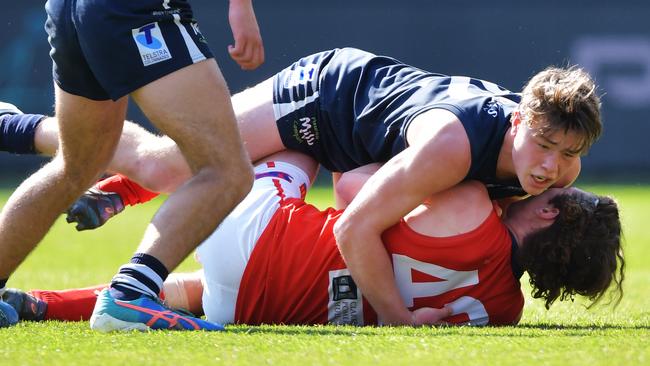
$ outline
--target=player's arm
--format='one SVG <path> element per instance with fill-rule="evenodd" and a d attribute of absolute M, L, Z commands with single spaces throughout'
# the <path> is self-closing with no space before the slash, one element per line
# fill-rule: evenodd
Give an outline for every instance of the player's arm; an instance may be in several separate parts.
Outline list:
<path fill-rule="evenodd" d="M 238 63 L 241 68 L 245 70 L 254 70 L 264 62 L 264 49 L 259 27 L 253 9 L 252 0 L 230 0 L 229 13 L 229 21 L 235 43 L 227 48 L 231 58 Z"/>
<path fill-rule="evenodd" d="M 417 117 L 410 125 L 407 136 L 409 147 L 390 160 L 371 177 L 348 207 L 334 227 L 334 231 L 340 251 L 356 283 L 375 310 L 384 324 L 416 324 L 418 318 L 408 310 L 400 295 L 396 285 L 389 256 L 381 240 L 381 234 L 422 202 L 430 195 L 453 186 L 463 180 L 469 169 L 471 157 L 468 138 L 461 123 L 452 113 L 442 110 L 432 110 Z"/>
<path fill-rule="evenodd" d="M 134 180 L 147 189 L 156 192 L 172 192 L 192 176 L 188 165 L 175 142 L 168 137 L 155 135 L 136 124 L 129 121 L 125 121 L 116 151 L 108 167 L 108 171 L 122 174 Z M 48 117 L 39 124 L 34 137 L 35 148 L 41 154 L 51 156 L 55 154 L 58 148 L 58 122 L 56 118 Z"/>

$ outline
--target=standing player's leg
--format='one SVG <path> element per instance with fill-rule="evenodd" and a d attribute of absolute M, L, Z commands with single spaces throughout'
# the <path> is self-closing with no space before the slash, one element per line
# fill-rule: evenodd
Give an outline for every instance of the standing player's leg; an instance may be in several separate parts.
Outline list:
<path fill-rule="evenodd" d="M 210 59 L 181 69 L 134 92 L 132 96 L 147 116 L 162 131 L 176 141 L 194 176 L 172 194 L 154 218 L 138 251 L 156 256 L 169 270 L 174 268 L 201 242 L 248 192 L 252 183 L 252 167 L 242 145 L 226 84 L 214 60 Z M 180 212 L 185 214 L 179 217 Z"/>
<path fill-rule="evenodd" d="M 9 276 L 45 235 L 55 220 L 99 175 L 106 167 L 112 156 L 120 134 L 122 121 L 126 112 L 127 99 L 123 98 L 117 101 L 94 101 L 65 92 L 56 86 L 56 110 L 59 118 L 60 144 L 61 148 L 53 160 L 21 184 L 11 196 L 0 214 L 0 288 L 4 287 Z"/>
<path fill-rule="evenodd" d="M 116 153 L 109 167 L 110 171 L 122 173 L 148 189 L 158 192 L 172 192 L 191 177 L 191 171 L 177 144 L 167 136 L 155 136 L 132 123 L 126 122 Z M 252 160 L 257 160 L 272 153 L 284 150 L 275 119 L 273 105 L 273 80 L 269 79 L 234 96 L 232 102 L 245 148 Z M 104 193 L 100 196 L 89 191 L 75 203 L 69 212 L 69 222 L 77 222 L 80 229 L 93 229 L 102 225 L 115 214 L 119 213 L 121 209 L 107 211 L 100 209 L 109 202 Z M 48 127 L 40 127 L 38 136 L 45 136 Z M 124 191 L 124 189 L 108 191 L 100 189 L 110 195 L 114 192 Z M 124 184 L 129 184 L 128 180 L 123 180 Z M 106 216 L 100 217 L 99 212 Z"/>
<path fill-rule="evenodd" d="M 104 331 L 126 329 L 140 329 L 149 323 L 136 314 L 125 314 L 120 307 L 128 302 L 136 309 L 148 306 L 150 297 L 156 298 L 167 275 L 204 239 L 211 233 L 218 224 L 247 193 L 252 183 L 252 168 L 241 142 L 231 105 L 228 89 L 214 60 L 210 59 L 187 66 L 148 84 L 132 93 L 133 98 L 148 117 L 159 129 L 175 140 L 194 174 L 192 178 L 176 190 L 161 207 L 148 227 L 141 243 L 129 264 L 123 266 L 113 280 L 111 290 L 101 293 L 90 323 L 93 329 Z"/>

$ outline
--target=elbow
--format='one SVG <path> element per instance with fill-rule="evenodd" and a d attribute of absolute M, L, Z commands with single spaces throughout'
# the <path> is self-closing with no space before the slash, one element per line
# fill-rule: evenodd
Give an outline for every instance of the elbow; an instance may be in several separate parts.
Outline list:
<path fill-rule="evenodd" d="M 345 217 L 343 214 L 338 221 L 334 224 L 333 231 L 336 242 L 340 252 L 343 254 L 349 246 L 350 237 L 354 234 L 350 232 L 352 227 L 349 222 L 350 220 Z"/>
<path fill-rule="evenodd" d="M 367 239 L 371 236 L 372 233 L 370 233 L 365 225 L 364 220 L 359 220 L 354 216 L 348 216 L 344 213 L 339 220 L 334 224 L 333 230 L 337 245 L 341 254 L 345 257 L 346 253 L 351 253 L 353 245 L 363 245 Z"/>

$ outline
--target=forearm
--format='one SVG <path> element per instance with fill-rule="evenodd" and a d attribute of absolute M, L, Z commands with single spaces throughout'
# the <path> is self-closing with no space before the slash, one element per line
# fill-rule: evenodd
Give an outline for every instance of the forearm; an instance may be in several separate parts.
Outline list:
<path fill-rule="evenodd" d="M 341 217 L 334 229 L 339 249 L 356 284 L 362 290 L 362 294 L 370 303 L 379 316 L 380 322 L 386 325 L 413 325 L 411 314 L 402 299 L 397 287 L 393 274 L 391 262 L 379 235 L 365 232 L 358 227 L 354 228 L 354 220 L 349 220 L 345 217 Z"/>
<path fill-rule="evenodd" d="M 229 6 L 233 9 L 253 9 L 253 1 L 251 0 L 230 0 L 229 2 Z"/>

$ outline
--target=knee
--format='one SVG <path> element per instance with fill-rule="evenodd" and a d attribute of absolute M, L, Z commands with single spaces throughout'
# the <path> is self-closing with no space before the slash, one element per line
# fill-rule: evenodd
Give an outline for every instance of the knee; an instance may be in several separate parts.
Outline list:
<path fill-rule="evenodd" d="M 234 204 L 242 200 L 248 193 L 253 185 L 254 177 L 252 166 L 249 162 L 242 162 L 238 164 L 230 164 L 226 167 L 207 167 L 202 169 L 197 173 L 196 177 L 200 179 L 208 179 L 212 182 L 211 187 L 214 191 L 216 196 L 220 197 L 221 200 Z"/>
<path fill-rule="evenodd" d="M 69 158 L 65 159 L 61 155 L 57 155 L 51 162 L 59 166 L 59 171 L 62 172 L 63 180 L 71 187 L 81 187 L 85 189 L 91 186 L 95 182 L 96 182 L 104 171 L 105 165 L 100 162 L 102 161 L 94 160 L 88 161 L 81 157 Z"/>
<path fill-rule="evenodd" d="M 246 196 L 251 190 L 254 180 L 254 175 L 253 168 L 250 162 L 244 161 L 238 164 L 234 164 L 227 169 L 221 174 L 226 181 L 226 186 L 233 188 L 233 194 L 238 202 Z"/>

